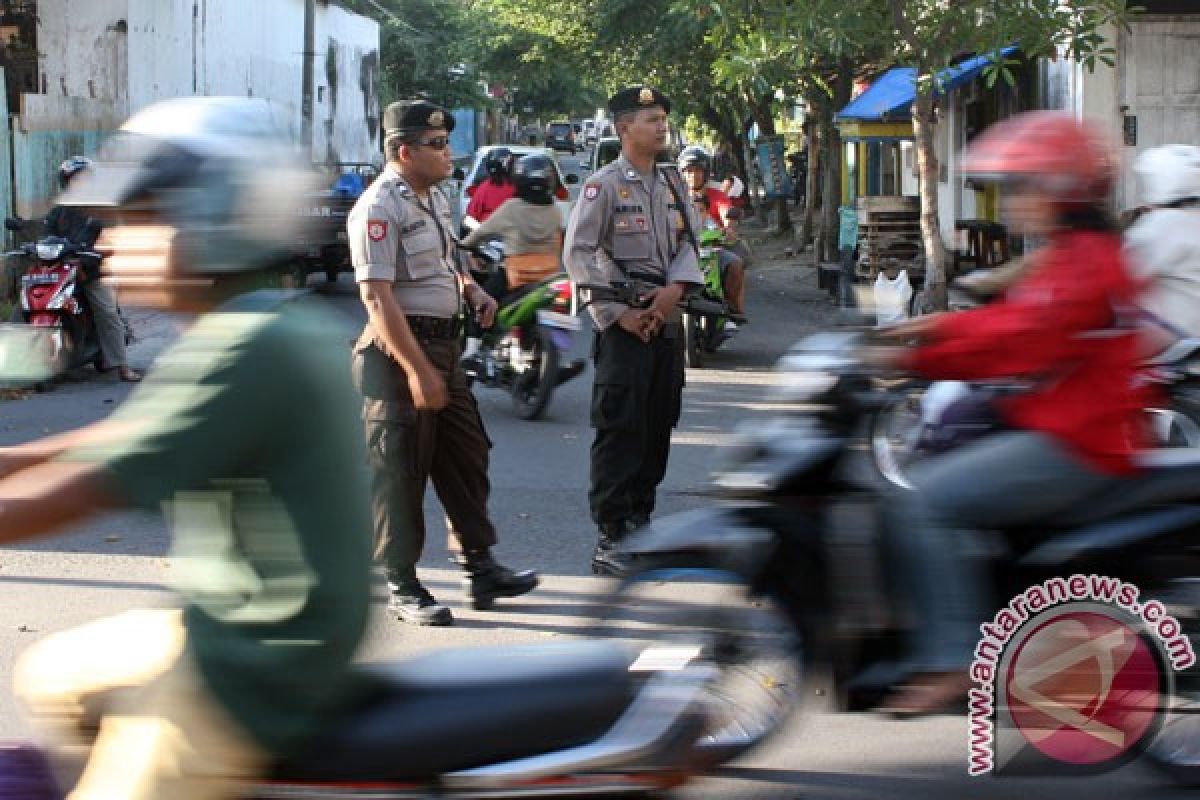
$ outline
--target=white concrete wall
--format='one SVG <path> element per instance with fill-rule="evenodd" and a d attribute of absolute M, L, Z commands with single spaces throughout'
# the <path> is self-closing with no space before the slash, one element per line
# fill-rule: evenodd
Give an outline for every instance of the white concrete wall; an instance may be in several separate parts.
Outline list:
<path fill-rule="evenodd" d="M 302 126 L 303 37 L 303 0 L 40 0 L 39 48 L 49 95 L 108 100 L 119 119 L 158 100 L 176 96 L 199 95 L 255 96 L 273 102 L 285 132 L 298 139 Z M 319 161 L 330 155 L 349 161 L 371 161 L 377 157 L 379 112 L 376 88 L 379 60 L 379 25 L 374 21 L 330 5 L 317 5 L 314 118 L 314 154 Z M 123 19 L 128 33 L 118 32 Z M 336 75 L 336 99 L 331 80 Z"/>
<path fill-rule="evenodd" d="M 331 5 L 317 10 L 315 84 L 318 89 L 314 115 L 314 152 L 319 160 L 342 161 L 382 161 L 382 145 L 379 138 L 381 111 L 377 90 L 380 71 L 379 25 L 371 19 L 350 13 L 339 7 Z"/>
<path fill-rule="evenodd" d="M 129 0 L 41 0 L 38 5 L 38 48 L 40 55 L 39 81 L 47 97 L 68 97 L 109 102 L 119 112 L 126 111 L 126 90 L 128 74 L 127 47 L 128 34 L 121 23 L 127 20 Z"/>

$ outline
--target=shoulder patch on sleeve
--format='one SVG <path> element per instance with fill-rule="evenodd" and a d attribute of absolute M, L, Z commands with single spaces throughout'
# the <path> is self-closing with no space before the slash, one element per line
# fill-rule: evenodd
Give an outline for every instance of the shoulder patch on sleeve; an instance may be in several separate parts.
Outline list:
<path fill-rule="evenodd" d="M 601 186 L 596 183 L 590 183 L 585 186 L 583 194 L 585 199 L 589 200 L 594 200 L 599 194 Z"/>
<path fill-rule="evenodd" d="M 367 233 L 369 240 L 377 242 L 381 241 L 386 238 L 388 230 L 388 221 L 381 219 L 368 219 L 367 224 Z"/>

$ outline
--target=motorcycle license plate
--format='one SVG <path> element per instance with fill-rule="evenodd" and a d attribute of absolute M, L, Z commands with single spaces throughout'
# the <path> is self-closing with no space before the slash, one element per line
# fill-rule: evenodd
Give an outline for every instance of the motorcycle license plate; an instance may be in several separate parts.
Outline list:
<path fill-rule="evenodd" d="M 578 317 L 551 311 L 539 310 L 537 316 L 539 324 L 570 331 L 580 331 L 582 326 Z"/>
<path fill-rule="evenodd" d="M 22 276 L 22 285 L 44 285 L 57 283 L 59 280 L 58 276 L 52 273 L 30 273 Z"/>

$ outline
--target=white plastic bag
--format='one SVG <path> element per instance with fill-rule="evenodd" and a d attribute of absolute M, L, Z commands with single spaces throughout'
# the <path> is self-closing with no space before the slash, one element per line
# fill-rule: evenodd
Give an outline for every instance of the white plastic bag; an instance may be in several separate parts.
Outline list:
<path fill-rule="evenodd" d="M 873 291 L 877 325 L 884 326 L 899 323 L 909 318 L 909 309 L 913 294 L 913 288 L 909 280 L 907 270 L 900 270 L 895 279 L 889 280 L 882 270 L 876 278 Z"/>

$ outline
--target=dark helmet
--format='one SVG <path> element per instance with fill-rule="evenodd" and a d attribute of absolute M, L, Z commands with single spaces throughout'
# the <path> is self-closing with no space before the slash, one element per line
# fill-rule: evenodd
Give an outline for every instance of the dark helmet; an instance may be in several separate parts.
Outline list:
<path fill-rule="evenodd" d="M 61 188 L 65 188 L 73 177 L 92 166 L 92 160 L 81 156 L 75 156 L 64 161 L 59 167 L 58 176 L 59 183 Z"/>
<path fill-rule="evenodd" d="M 556 180 L 553 164 L 547 156 L 539 154 L 529 154 L 518 159 L 512 171 L 517 197 L 531 203 L 546 205 L 553 204 Z"/>
<path fill-rule="evenodd" d="M 704 171 L 706 176 L 711 172 L 711 158 L 707 151 L 702 147 L 693 145 L 687 147 L 682 150 L 677 160 L 677 164 L 680 170 L 690 167 L 699 167 Z"/>
<path fill-rule="evenodd" d="M 510 168 L 509 164 L 512 157 L 511 151 L 507 148 L 499 147 L 489 151 L 483 164 L 488 175 L 493 178 L 501 178 L 509 174 Z"/>

